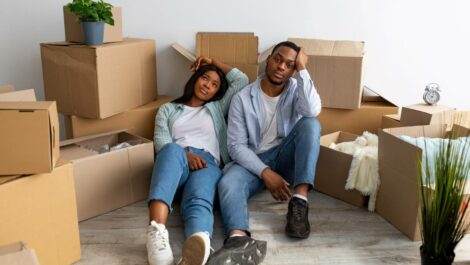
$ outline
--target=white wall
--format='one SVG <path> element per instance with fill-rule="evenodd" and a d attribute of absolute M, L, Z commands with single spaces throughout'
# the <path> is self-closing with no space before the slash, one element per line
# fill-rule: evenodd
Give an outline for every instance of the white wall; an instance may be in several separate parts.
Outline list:
<path fill-rule="evenodd" d="M 261 51 L 289 37 L 360 40 L 366 41 L 364 83 L 401 106 L 420 102 L 425 85 L 430 82 L 438 82 L 443 90 L 442 103 L 464 109 L 470 109 L 468 75 L 470 71 L 470 18 L 467 14 L 470 9 L 470 1 L 462 0 L 407 0 L 355 0 L 294 0 L 290 1 L 272 0 L 247 0 L 227 1 L 205 0 L 194 1 L 186 0 L 116 0 L 110 2 L 123 8 L 123 30 L 125 36 L 157 39 L 158 85 L 159 93 L 176 97 L 182 93 L 182 88 L 189 75 L 187 61 L 169 46 L 176 41 L 193 51 L 195 46 L 195 32 L 200 31 L 254 31 L 259 37 L 259 47 Z M 58 41 L 64 40 L 62 7 L 67 1 L 61 0 L 0 0 L 0 11 L 0 84 L 13 84 L 18 88 L 36 88 L 38 97 L 43 99 L 43 86 L 39 42 Z"/>

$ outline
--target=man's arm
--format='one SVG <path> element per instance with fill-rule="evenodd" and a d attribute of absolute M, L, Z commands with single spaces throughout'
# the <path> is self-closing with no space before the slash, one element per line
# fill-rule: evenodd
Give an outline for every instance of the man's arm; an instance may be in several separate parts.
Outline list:
<path fill-rule="evenodd" d="M 297 82 L 297 85 L 295 93 L 294 104 L 295 109 L 301 116 L 306 117 L 316 117 L 321 111 L 321 101 L 308 72 L 306 69 L 306 66 L 308 59 L 307 55 L 305 53 L 302 47 L 297 56 L 296 61 L 296 67 L 297 73 L 295 74 L 295 78 Z"/>

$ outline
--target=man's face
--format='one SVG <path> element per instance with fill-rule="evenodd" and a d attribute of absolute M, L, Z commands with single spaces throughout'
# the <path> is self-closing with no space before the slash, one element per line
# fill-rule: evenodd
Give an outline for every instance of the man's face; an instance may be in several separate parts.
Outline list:
<path fill-rule="evenodd" d="M 276 50 L 269 56 L 267 60 L 265 72 L 266 76 L 271 83 L 277 85 L 283 85 L 293 74 L 295 70 L 297 51 L 285 46 L 281 46 Z"/>

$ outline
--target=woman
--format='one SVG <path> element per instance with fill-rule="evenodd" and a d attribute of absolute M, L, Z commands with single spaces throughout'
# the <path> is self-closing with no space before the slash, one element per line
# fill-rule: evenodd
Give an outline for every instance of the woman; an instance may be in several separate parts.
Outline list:
<path fill-rule="evenodd" d="M 154 167 L 148 201 L 150 221 L 147 234 L 147 247 L 149 263 L 153 265 L 165 265 L 174 263 L 168 232 L 165 226 L 176 191 L 182 191 L 181 212 L 184 222 L 185 241 L 183 246 L 182 257 L 178 264 L 182 265 L 203 264 L 207 261 L 210 250 L 210 239 L 213 229 L 213 202 L 215 197 L 217 184 L 222 175 L 221 165 L 229 161 L 229 157 L 226 142 L 226 126 L 225 117 L 228 111 L 231 99 L 236 93 L 248 84 L 248 78 L 244 73 L 221 62 L 207 57 L 198 57 L 191 68 L 194 73 L 186 84 L 183 96 L 161 107 L 156 117 L 155 133 L 154 140 L 157 153 L 157 157 Z"/>

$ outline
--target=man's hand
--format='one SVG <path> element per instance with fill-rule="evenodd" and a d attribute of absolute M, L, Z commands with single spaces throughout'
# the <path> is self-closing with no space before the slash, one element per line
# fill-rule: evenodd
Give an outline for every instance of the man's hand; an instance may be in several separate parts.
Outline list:
<path fill-rule="evenodd" d="M 281 201 L 287 201 L 292 195 L 289 188 L 290 184 L 286 181 L 278 174 L 269 168 L 265 168 L 262 173 L 261 176 L 266 186 L 271 193 L 273 198 L 276 200 Z"/>
<path fill-rule="evenodd" d="M 297 55 L 296 60 L 296 70 L 298 71 L 302 70 L 306 68 L 306 65 L 308 61 L 308 57 L 303 47 L 300 47 L 300 50 Z"/>
<path fill-rule="evenodd" d="M 190 68 L 192 72 L 194 72 L 198 70 L 200 66 L 206 65 L 208 64 L 212 64 L 213 62 L 214 61 L 210 58 L 203 56 L 198 56 L 195 61 L 191 66 Z"/>
<path fill-rule="evenodd" d="M 193 171 L 198 170 L 203 168 L 207 168 L 207 164 L 205 160 L 202 157 L 198 156 L 195 154 L 188 151 L 185 152 L 187 157 L 188 163 L 189 168 Z"/>

